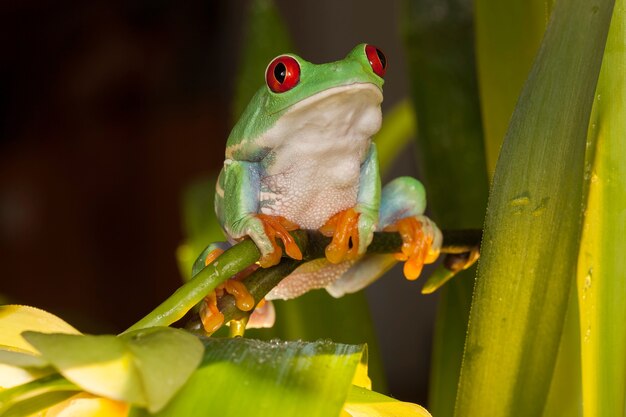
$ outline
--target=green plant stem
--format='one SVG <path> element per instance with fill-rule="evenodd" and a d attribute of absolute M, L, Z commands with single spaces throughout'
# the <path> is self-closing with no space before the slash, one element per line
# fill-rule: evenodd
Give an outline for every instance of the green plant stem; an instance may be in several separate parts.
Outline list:
<path fill-rule="evenodd" d="M 260 256 L 259 250 L 251 240 L 244 240 L 223 253 L 219 258 L 219 262 L 214 262 L 206 267 L 189 281 L 179 288 L 168 298 L 150 313 L 125 331 L 127 332 L 144 328 L 159 326 L 168 326 L 183 317 L 191 308 L 202 300 L 206 295 L 229 277 L 240 272 L 258 260 Z"/>
<path fill-rule="evenodd" d="M 222 255 L 192 278 L 149 314 L 129 328 L 126 332 L 154 326 L 168 326 L 180 319 L 194 306 L 221 283 L 253 264 L 259 259 L 260 253 L 252 241 L 247 238 L 226 251 Z M 257 271 L 244 282 L 258 303 L 267 293 L 302 262 L 284 259 L 280 264 L 272 268 Z M 324 250 L 332 239 L 316 231 L 297 230 L 291 233 L 302 252 L 305 261 L 325 257 Z M 479 245 L 481 233 L 475 229 L 465 231 L 444 231 L 444 238 L 441 253 L 459 253 L 472 250 Z M 376 232 L 367 253 L 395 253 L 400 251 L 402 240 L 399 234 L 394 232 Z M 232 313 L 234 318 L 245 315 Z"/>

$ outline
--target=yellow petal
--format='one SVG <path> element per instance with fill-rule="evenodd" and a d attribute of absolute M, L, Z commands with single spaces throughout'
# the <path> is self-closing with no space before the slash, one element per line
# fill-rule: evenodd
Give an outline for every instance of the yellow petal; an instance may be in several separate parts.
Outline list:
<path fill-rule="evenodd" d="M 35 331 L 49 333 L 61 333 L 80 334 L 80 332 L 64 321 L 56 316 L 43 310 L 32 307 L 19 305 L 6 305 L 0 307 L 0 348 L 8 348 L 11 350 L 34 354 L 39 354 L 27 341 L 22 338 L 21 333 L 25 331 Z"/>
<path fill-rule="evenodd" d="M 353 385 L 371 390 L 372 386 L 372 382 L 368 375 L 368 366 L 366 360 L 360 362 L 357 366 L 356 372 L 352 382 Z M 366 354 L 362 357 L 366 358 Z"/>
<path fill-rule="evenodd" d="M 8 365 L 0 363 L 0 391 L 6 389 L 29 382 L 45 374 L 36 370 L 28 370 L 15 366 Z"/>
<path fill-rule="evenodd" d="M 125 403 L 95 396 L 85 393 L 81 393 L 66 400 L 52 407 L 45 412 L 44 417 L 127 417 L 129 410 L 129 406 Z"/>
<path fill-rule="evenodd" d="M 432 417 L 428 411 L 419 405 L 411 403 L 399 401 L 383 395 L 357 386 L 353 386 L 341 414 L 342 417 Z"/>

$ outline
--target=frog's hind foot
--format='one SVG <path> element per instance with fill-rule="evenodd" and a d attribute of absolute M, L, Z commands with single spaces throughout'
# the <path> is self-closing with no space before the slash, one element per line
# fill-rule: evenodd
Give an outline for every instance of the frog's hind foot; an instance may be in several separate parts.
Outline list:
<path fill-rule="evenodd" d="M 318 230 L 326 236 L 332 236 L 332 240 L 325 250 L 325 254 L 328 261 L 334 264 L 338 264 L 344 261 L 354 260 L 358 257 L 359 239 L 358 223 L 359 217 L 359 213 L 353 208 L 349 208 L 334 215 Z"/>
<path fill-rule="evenodd" d="M 219 309 L 217 305 L 218 290 L 216 289 L 206 296 L 201 304 L 199 314 L 203 326 L 206 333 L 212 334 L 222 326 L 224 322 L 224 316 Z"/>
<path fill-rule="evenodd" d="M 435 224 L 427 217 L 423 215 L 402 218 L 389 226 L 385 227 L 384 231 L 393 231 L 397 232 L 401 235 L 403 243 L 401 248 L 401 252 L 395 254 L 397 260 L 405 262 L 403 270 L 405 277 L 409 280 L 414 280 L 418 278 L 422 270 L 424 264 L 432 263 L 436 260 L 439 254 L 442 241 L 442 237 L 441 232 Z"/>
<path fill-rule="evenodd" d="M 216 289 L 209 293 L 204 299 L 200 307 L 200 318 L 203 324 L 205 331 L 210 334 L 214 332 L 223 325 L 225 319 L 223 314 L 219 309 L 218 304 L 218 300 L 228 293 L 234 297 L 237 308 L 242 311 L 249 311 L 253 309 L 255 304 L 254 298 L 241 281 L 258 269 L 258 265 L 252 265 L 216 287 Z M 207 255 L 204 261 L 206 267 L 218 258 L 225 250 L 217 248 L 210 251 Z"/>
<path fill-rule="evenodd" d="M 281 240 L 285 249 L 285 253 L 290 257 L 297 260 L 302 260 L 302 253 L 289 232 L 297 229 L 300 227 L 292 222 L 281 216 L 275 216 L 263 214 L 257 214 L 256 216 L 263 224 L 265 232 L 269 240 L 272 244 L 273 248 L 273 252 L 263 255 L 259 260 L 259 264 L 265 268 L 275 265 L 279 263 L 283 253 L 282 248 L 277 244 L 277 239 Z"/>

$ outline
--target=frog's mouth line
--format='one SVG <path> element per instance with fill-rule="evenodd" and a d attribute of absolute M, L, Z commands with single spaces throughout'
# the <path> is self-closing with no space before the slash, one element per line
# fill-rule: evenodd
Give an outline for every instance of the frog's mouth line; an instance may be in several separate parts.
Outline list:
<path fill-rule="evenodd" d="M 297 103 L 290 105 L 284 107 L 269 114 L 272 115 L 285 111 L 290 112 L 303 107 L 307 107 L 313 105 L 318 101 L 322 101 L 327 98 L 348 92 L 356 94 L 360 91 L 367 91 L 375 94 L 376 105 L 382 103 L 383 99 L 383 96 L 381 88 L 372 83 L 366 82 L 355 82 L 351 83 L 329 88 L 313 95 Z"/>

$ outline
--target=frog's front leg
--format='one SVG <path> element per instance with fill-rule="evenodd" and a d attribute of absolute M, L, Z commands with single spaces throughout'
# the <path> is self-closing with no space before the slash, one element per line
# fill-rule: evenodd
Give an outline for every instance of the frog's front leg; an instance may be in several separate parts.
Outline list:
<path fill-rule="evenodd" d="M 332 216 L 320 230 L 323 233 L 334 238 L 326 249 L 326 258 L 332 263 L 336 264 L 348 260 L 354 260 L 365 253 L 373 238 L 373 234 L 378 224 L 379 210 L 381 199 L 381 185 L 376 146 L 372 142 L 367 156 L 360 169 L 359 186 L 355 208 L 349 208 Z"/>
<path fill-rule="evenodd" d="M 259 213 L 260 178 L 263 169 L 260 163 L 242 161 L 226 160 L 222 174 L 218 182 L 218 187 L 222 190 L 223 208 L 217 212 L 221 215 L 220 220 L 227 234 L 233 239 L 237 240 L 249 236 L 259 248 L 261 255 L 259 262 L 263 267 L 269 267 L 278 263 L 282 255 L 282 249 L 277 243 L 277 239 L 281 239 L 287 255 L 295 259 L 302 259 L 302 254 L 289 232 L 298 228 L 297 225 L 280 216 L 272 216 Z"/>

